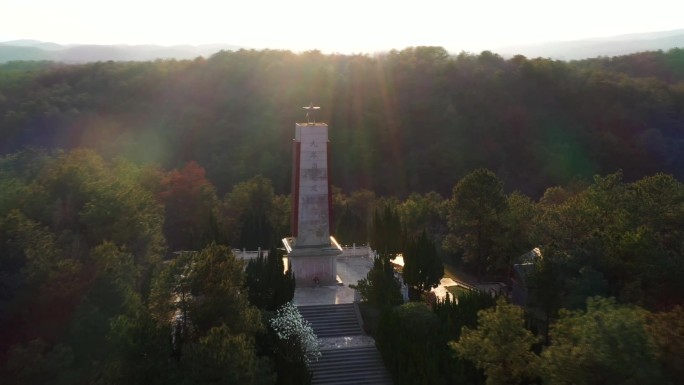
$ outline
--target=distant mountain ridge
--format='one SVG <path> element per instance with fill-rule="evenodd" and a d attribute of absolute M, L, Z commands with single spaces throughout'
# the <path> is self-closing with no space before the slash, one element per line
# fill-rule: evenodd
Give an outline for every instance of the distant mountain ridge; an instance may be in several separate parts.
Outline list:
<path fill-rule="evenodd" d="M 536 57 L 542 57 L 563 60 L 578 60 L 602 56 L 619 56 L 639 52 L 647 51 L 668 50 L 674 48 L 684 47 L 684 29 L 676 30 L 630 34 L 607 37 L 579 40 L 550 42 L 535 44 L 510 46 L 492 50 L 506 57 L 517 55 L 523 55 L 529 58 Z"/>
<path fill-rule="evenodd" d="M 0 43 L 0 63 L 23 60 L 32 61 L 46 60 L 70 63 L 77 63 L 101 61 L 149 61 L 159 59 L 193 59 L 199 56 L 207 57 L 221 50 L 236 50 L 246 47 L 226 44 L 186 45 L 163 46 L 155 45 L 62 45 L 54 43 L 34 40 L 14 40 Z"/>
<path fill-rule="evenodd" d="M 185 45 L 164 46 L 156 45 L 64 45 L 34 40 L 14 40 L 0 43 L 0 63 L 23 60 L 30 61 L 48 60 L 69 63 L 79 63 L 101 61 L 149 61 L 159 59 L 193 59 L 199 56 L 207 57 L 221 50 L 232 51 L 249 47 L 227 44 Z M 562 41 L 501 47 L 492 51 L 506 57 L 521 55 L 531 58 L 542 57 L 563 60 L 577 60 L 602 56 L 617 56 L 646 51 L 668 50 L 672 48 L 684 47 L 684 29 L 630 34 L 616 36 L 568 41 Z"/>

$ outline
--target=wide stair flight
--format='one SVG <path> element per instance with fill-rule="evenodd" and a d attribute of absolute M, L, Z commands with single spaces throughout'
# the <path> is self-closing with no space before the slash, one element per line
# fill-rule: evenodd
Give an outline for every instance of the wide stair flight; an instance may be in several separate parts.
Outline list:
<path fill-rule="evenodd" d="M 392 384 L 391 377 L 385 368 L 380 355 L 374 346 L 334 348 L 321 350 L 322 354 L 318 361 L 310 363 L 313 374 L 312 384 L 318 385 L 372 384 L 377 385 Z M 354 304 L 339 304 L 337 305 L 322 305 L 302 306 L 298 307 L 301 314 L 311 325 L 318 338 L 338 338 L 360 336 L 365 334 L 362 329 L 359 316 Z"/>

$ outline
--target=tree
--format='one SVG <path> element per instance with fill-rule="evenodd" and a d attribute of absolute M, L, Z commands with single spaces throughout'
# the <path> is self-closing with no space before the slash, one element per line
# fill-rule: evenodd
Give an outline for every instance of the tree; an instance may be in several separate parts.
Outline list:
<path fill-rule="evenodd" d="M 157 199 L 165 206 L 164 233 L 171 250 L 199 250 L 213 241 L 222 241 L 221 236 L 218 232 L 217 221 L 218 200 L 215 189 L 205 175 L 205 169 L 192 160 L 180 170 L 175 169 L 163 175 L 158 186 Z"/>
<path fill-rule="evenodd" d="M 567 282 L 562 279 L 563 275 L 563 254 L 550 248 L 544 248 L 542 255 L 543 257 L 535 260 L 534 267 L 526 279 L 526 285 L 529 292 L 528 306 L 534 309 L 539 309 L 543 312 L 545 324 L 544 332 L 545 342 L 548 346 L 549 340 L 549 329 L 552 317 L 555 317 L 563 302 L 563 297 L 566 293 Z"/>
<path fill-rule="evenodd" d="M 684 223 L 684 195 L 682 185 L 671 177 L 661 174 L 646 178 L 630 184 L 622 182 L 620 172 L 603 177 L 595 176 L 593 184 L 557 203 L 547 200 L 540 202 L 538 215 L 535 221 L 536 235 L 546 254 L 553 250 L 560 258 L 558 276 L 564 278 L 558 282 L 566 291 L 562 305 L 568 308 L 578 308 L 584 306 L 586 297 L 594 295 L 615 295 L 622 301 L 638 304 L 652 310 L 667 309 L 684 297 L 684 286 L 676 277 L 680 275 L 684 268 L 681 262 L 680 231 L 680 223 Z"/>
<path fill-rule="evenodd" d="M 505 299 L 501 298 L 497 302 L 496 307 L 478 312 L 478 328 L 473 330 L 466 327 L 462 329 L 460 339 L 456 342 L 451 342 L 450 345 L 460 357 L 474 362 L 477 367 L 484 370 L 487 377 L 486 385 L 505 384 L 517 384 L 524 380 L 533 378 L 536 374 L 538 358 L 531 350 L 537 339 L 529 331 L 524 328 L 523 310 L 517 306 L 506 303 Z"/>
<path fill-rule="evenodd" d="M 192 297 L 189 308 L 192 322 L 202 336 L 210 329 L 225 324 L 235 333 L 253 333 L 262 329 L 259 313 L 256 308 L 249 306 L 248 298 L 244 290 L 244 262 L 236 258 L 228 247 L 212 244 L 193 256 L 190 277 L 190 285 Z"/>
<path fill-rule="evenodd" d="M 684 298 L 684 284 L 680 278 L 684 272 L 684 265 L 682 261 L 682 240 L 684 236 L 684 185 L 671 175 L 661 173 L 639 180 L 629 185 L 625 206 L 629 214 L 629 227 L 633 236 L 626 239 L 622 248 L 624 257 L 620 261 L 625 271 L 626 281 L 630 281 L 643 293 L 643 297 L 633 299 L 642 301 L 642 305 L 650 309 L 668 309 L 674 304 L 681 303 Z"/>
<path fill-rule="evenodd" d="M 506 60 L 492 53 L 449 55 L 442 47 L 412 47 L 375 56 L 303 53 L 271 50 L 222 52 L 206 59 L 150 62 L 101 62 L 75 66 L 19 62 L 0 65 L 0 104 L 3 112 L 1 153 L 8 153 L 26 146 L 54 148 L 73 146 L 91 147 L 106 155 L 124 155 L 133 160 L 157 162 L 168 168 L 193 160 L 203 165 L 219 191 L 226 191 L 259 172 L 273 180 L 276 191 L 285 191 L 289 184 L 291 150 L 285 144 L 293 134 L 283 124 L 299 117 L 289 106 L 293 100 L 308 101 L 316 88 L 322 104 L 336 107 L 325 112 L 334 148 L 344 148 L 330 163 L 344 191 L 373 187 L 381 196 L 433 190 L 446 195 L 453 186 L 449 175 L 461 175 L 484 165 L 498 172 L 508 185 L 536 198 L 549 185 L 564 183 L 576 176 L 625 168 L 634 180 L 658 170 L 671 171 L 682 177 L 681 127 L 682 123 L 681 51 L 642 53 L 627 57 L 570 62 L 516 57 Z M 150 124 L 151 116 L 165 117 Z M 359 131 L 337 129 L 356 126 Z M 663 115 L 673 118 L 663 123 Z"/>
<path fill-rule="evenodd" d="M 656 356 L 666 378 L 673 384 L 680 383 L 684 383 L 684 308 L 681 306 L 676 306 L 668 312 L 661 312 L 647 315 L 648 322 L 647 327 L 647 331 L 655 347 Z"/>
<path fill-rule="evenodd" d="M 362 300 L 378 308 L 387 306 L 391 306 L 403 303 L 403 299 L 401 293 L 401 286 L 399 280 L 395 277 L 393 268 L 389 258 L 380 256 L 375 258 L 373 267 L 367 274 L 366 278 L 358 281 L 356 289 L 361 296 Z"/>
<path fill-rule="evenodd" d="M 193 298 L 191 292 L 193 252 L 182 252 L 168 263 L 158 267 L 152 281 L 148 304 L 148 308 L 151 318 L 163 325 L 173 320 L 178 337 L 174 343 L 175 354 L 179 355 L 185 338 L 189 338 L 191 329 L 191 321 L 189 315 L 191 302 Z"/>
<path fill-rule="evenodd" d="M 464 327 L 473 329 L 477 327 L 479 311 L 493 307 L 496 303 L 496 298 L 492 297 L 490 293 L 477 291 L 468 291 L 460 294 L 455 298 L 449 295 L 442 299 L 438 299 L 432 306 L 432 310 L 439 318 L 441 322 L 441 330 L 435 333 L 440 334 L 439 348 L 435 350 L 435 359 L 441 362 L 442 373 L 449 384 L 459 383 L 478 384 L 483 384 L 485 380 L 483 372 L 477 369 L 471 361 L 460 358 L 449 345 L 449 341 L 458 341 Z"/>
<path fill-rule="evenodd" d="M 39 339 L 35 339 L 24 345 L 14 345 L 11 350 L 3 371 L 3 382 L 7 381 L 8 384 L 45 384 L 50 383 L 66 385 L 73 382 L 77 377 L 77 373 L 74 373 L 73 366 L 73 353 L 70 347 L 60 344 L 50 348 L 49 344 Z"/>
<path fill-rule="evenodd" d="M 530 250 L 534 247 L 538 246 L 537 240 L 533 240 L 534 221 L 536 216 L 537 208 L 535 204 L 528 196 L 516 191 L 506 197 L 506 209 L 502 216 L 502 224 L 505 230 L 499 237 L 501 244 L 501 250 L 509 257 L 506 266 L 501 266 L 505 269 L 510 269 L 514 258 Z"/>
<path fill-rule="evenodd" d="M 133 263 L 134 259 L 132 255 L 123 251 L 111 242 L 105 242 L 91 250 L 90 257 L 92 261 L 88 266 L 98 271 L 89 283 L 90 287 L 82 296 L 70 319 L 68 332 L 63 341 L 72 349 L 75 366 L 79 368 L 79 375 L 81 379 L 95 378 L 108 370 L 108 364 L 114 360 L 116 349 L 112 340 L 112 320 L 120 317 L 133 319 L 142 323 L 145 318 L 144 308 L 140 294 L 136 289 L 140 269 Z M 146 340 L 140 340 L 141 350 L 149 349 L 149 346 L 142 347 Z"/>
<path fill-rule="evenodd" d="M 372 216 L 375 211 L 376 201 L 375 193 L 369 190 L 355 190 L 348 196 L 344 195 L 339 188 L 333 186 L 333 212 L 336 223 L 334 231 L 337 240 L 344 244 L 367 244 L 369 241 L 370 226 L 372 222 Z"/>
<path fill-rule="evenodd" d="M 259 310 L 249 305 L 247 294 L 244 288 L 244 262 L 237 259 L 227 247 L 212 243 L 201 251 L 182 253 L 162 269 L 153 282 L 150 298 L 150 314 L 158 325 L 162 325 L 167 332 L 167 342 L 174 328 L 171 356 L 175 359 L 178 376 L 190 378 L 195 382 L 233 383 L 237 381 L 254 384 L 271 381 L 270 372 L 256 354 L 255 336 L 265 331 Z M 130 332 L 137 332 L 134 327 Z"/>
<path fill-rule="evenodd" d="M 317 338 L 311 326 L 301 315 L 298 310 L 292 303 L 288 302 L 281 306 L 278 310 L 275 317 L 270 320 L 269 325 L 277 337 L 276 352 L 276 363 L 278 375 L 278 384 L 286 385 L 309 384 L 312 377 L 307 366 L 313 361 L 317 361 L 321 354 L 319 350 Z"/>
<path fill-rule="evenodd" d="M 276 317 L 270 320 L 270 325 L 280 340 L 286 343 L 295 343 L 300 350 L 299 355 L 308 363 L 317 360 L 320 356 L 317 338 L 308 322 L 301 315 L 295 305 L 288 301 L 277 310 Z"/>
<path fill-rule="evenodd" d="M 46 164 L 39 177 L 34 180 L 32 188 L 36 195 L 31 201 L 27 201 L 24 210 L 27 215 L 51 226 L 52 230 L 60 236 L 62 244 L 67 245 L 80 257 L 87 255 L 88 248 L 95 247 L 105 241 L 110 241 L 125 248 L 133 254 L 136 263 L 146 270 L 163 251 L 164 239 L 161 231 L 164 219 L 162 207 L 155 202 L 151 192 L 143 188 L 135 178 L 130 178 L 127 174 L 135 171 L 135 167 L 129 164 L 130 168 L 116 167 L 106 162 L 97 154 L 90 150 L 74 150 L 57 155 L 53 161 Z"/>
<path fill-rule="evenodd" d="M 200 338 L 198 343 L 192 345 L 186 358 L 188 366 L 186 370 L 191 383 L 240 384 L 258 385 L 273 384 L 273 378 L 264 361 L 256 356 L 253 339 L 249 334 L 237 332 L 227 325 L 223 324 L 211 328 L 205 336 Z"/>
<path fill-rule="evenodd" d="M 272 181 L 259 175 L 249 180 L 235 185 L 230 193 L 226 194 L 223 203 L 223 220 L 228 231 L 230 244 L 241 248 L 256 249 L 260 247 L 266 249 L 276 245 L 278 240 L 278 234 L 275 233 L 275 229 L 280 227 L 276 224 L 281 221 L 273 217 L 281 211 L 275 206 L 286 202 L 281 199 L 277 199 L 273 189 Z"/>
<path fill-rule="evenodd" d="M 368 233 L 367 224 L 362 218 L 355 214 L 349 206 L 345 205 L 337 215 L 339 219 L 337 221 L 335 237 L 340 242 L 347 244 L 355 243 L 360 245 L 367 243 Z"/>
<path fill-rule="evenodd" d="M 169 338 L 172 332 L 171 326 L 168 321 L 160 322 L 152 318 L 149 312 L 141 311 L 134 315 L 121 315 L 111 319 L 111 325 L 107 338 L 107 342 L 110 347 L 109 355 L 105 361 L 106 367 L 104 373 L 105 383 L 110 384 L 122 383 L 131 384 L 165 384 L 178 382 L 180 375 L 175 362 L 168 359 L 173 355 L 173 345 Z"/>
<path fill-rule="evenodd" d="M 450 295 L 443 299 L 438 299 L 433 306 L 433 311 L 442 321 L 448 332 L 449 340 L 457 340 L 459 339 L 464 326 L 472 329 L 477 327 L 478 321 L 478 313 L 482 310 L 488 309 L 494 307 L 498 301 L 490 293 L 479 291 L 469 291 L 460 294 L 457 298 Z"/>
<path fill-rule="evenodd" d="M 275 311 L 279 308 L 293 299 L 295 288 L 295 278 L 290 265 L 287 271 L 284 270 L 282 251 L 274 248 L 269 251 L 267 258 L 260 254 L 256 259 L 250 260 L 247 265 L 246 270 L 245 284 L 248 292 L 250 302 L 253 306 L 271 311 Z"/>
<path fill-rule="evenodd" d="M 12 211 L 0 213 L 0 232 L 1 236 L 0 275 L 3 287 L 0 343 L 3 357 L 14 346 L 24 346 L 34 340 L 42 340 L 41 354 L 51 352 L 58 346 L 70 355 L 70 367 L 63 370 L 74 375 L 71 382 L 89 382 L 102 376 L 113 348 L 108 339 L 112 319 L 122 315 L 131 316 L 144 310 L 143 304 L 149 282 L 149 273 L 160 258 L 163 247 L 161 207 L 155 203 L 152 194 L 138 183 L 136 166 L 122 162 L 108 163 L 91 150 L 74 150 L 47 157 L 43 153 L 32 161 L 25 158 L 20 162 L 26 169 L 12 172 L 26 189 L 23 198 L 13 203 Z"/>
<path fill-rule="evenodd" d="M 399 216 L 394 206 L 388 203 L 381 208 L 376 209 L 373 216 L 373 220 L 370 235 L 370 245 L 372 249 L 378 252 L 381 256 L 385 256 L 393 259 L 395 255 L 402 251 L 403 243 L 403 233 Z"/>
<path fill-rule="evenodd" d="M 432 191 L 425 194 L 412 193 L 397 208 L 402 223 L 405 228 L 408 237 L 418 237 L 424 229 L 435 238 L 439 245 L 448 231 L 446 221 L 446 202 L 439 193 Z"/>
<path fill-rule="evenodd" d="M 502 256 L 496 239 L 504 230 L 501 218 L 506 209 L 506 198 L 503 192 L 503 184 L 491 171 L 484 169 L 477 169 L 462 179 L 453 189 L 453 194 L 448 206 L 448 224 L 451 232 L 445 241 L 445 246 L 450 250 L 460 252 L 466 261 L 472 263 L 477 274 L 478 280 L 481 280 L 485 267 L 501 265 L 498 261 Z"/>
<path fill-rule="evenodd" d="M 560 318 L 551 328 L 551 345 L 542 353 L 541 374 L 544 380 L 550 384 L 574 384 L 578 385 L 599 384 L 651 384 L 662 383 L 662 377 L 654 356 L 654 351 L 645 329 L 645 313 L 642 309 L 616 304 L 615 300 L 596 297 L 587 300 L 587 312 L 578 311 L 572 312 L 562 310 Z"/>
<path fill-rule="evenodd" d="M 404 254 L 404 266 L 402 274 L 405 282 L 417 293 L 422 293 L 438 286 L 442 277 L 444 276 L 444 267 L 437 253 L 435 245 L 429 238 L 425 229 L 420 236 L 416 239 L 409 241 Z"/>
<path fill-rule="evenodd" d="M 425 385 L 442 383 L 443 375 L 440 371 L 440 361 L 435 358 L 435 352 L 440 351 L 444 343 L 439 333 L 440 327 L 440 320 L 424 303 L 416 302 L 412 302 L 393 308 L 386 308 L 382 314 L 376 339 L 378 347 L 388 368 L 393 375 L 394 383 L 399 384 L 418 384 Z"/>

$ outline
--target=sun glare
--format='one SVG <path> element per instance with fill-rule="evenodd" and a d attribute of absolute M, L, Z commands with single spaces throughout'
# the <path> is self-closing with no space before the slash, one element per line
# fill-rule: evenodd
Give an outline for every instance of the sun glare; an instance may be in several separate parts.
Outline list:
<path fill-rule="evenodd" d="M 157 44 L 164 45 L 224 43 L 256 48 L 273 48 L 299 51 L 317 49 L 327 52 L 370 52 L 421 45 L 440 45 L 452 51 L 476 51 L 516 44 L 558 40 L 566 40 L 683 28 L 680 16 L 684 10 L 684 4 L 665 0 L 653 0 L 645 7 L 641 4 L 610 0 L 600 2 L 580 0 L 567 5 L 537 0 L 475 2 L 427 0 L 417 3 L 412 2 L 351 0 L 343 3 L 305 0 L 236 2 L 200 1 L 192 3 L 173 3 L 154 0 L 144 2 L 128 0 L 111 3 L 99 3 L 77 0 L 55 2 L 42 0 L 32 1 L 9 0 L 0 3 L 0 15 L 4 15 L 0 40 L 29 38 L 60 43 L 117 44 Z"/>

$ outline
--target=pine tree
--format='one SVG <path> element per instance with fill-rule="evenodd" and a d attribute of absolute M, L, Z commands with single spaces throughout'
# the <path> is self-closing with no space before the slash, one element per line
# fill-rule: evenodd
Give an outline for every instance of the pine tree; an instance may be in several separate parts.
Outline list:
<path fill-rule="evenodd" d="M 397 254 L 402 252 L 402 239 L 403 233 L 399 216 L 395 208 L 388 204 L 381 209 L 377 209 L 374 213 L 370 237 L 370 246 L 381 255 L 393 258 Z"/>
<path fill-rule="evenodd" d="M 391 263 L 388 257 L 382 256 L 375 258 L 373 267 L 364 279 L 358 281 L 357 288 L 362 299 L 374 306 L 380 307 L 401 304 L 403 300 L 400 289 L 400 282 L 394 275 L 394 271 Z"/>
<path fill-rule="evenodd" d="M 403 276 L 404 280 L 411 288 L 415 295 L 427 291 L 438 286 L 444 274 L 444 269 L 442 263 L 437 254 L 437 251 L 435 246 L 428 236 L 424 229 L 422 233 L 417 239 L 409 241 L 404 254 L 404 263 Z"/>
<path fill-rule="evenodd" d="M 245 285 L 248 290 L 249 301 L 253 305 L 259 308 L 274 311 L 279 308 L 284 304 L 292 300 L 294 295 L 295 283 L 294 276 L 290 267 L 285 272 L 281 251 L 274 248 L 268 254 L 268 258 L 261 255 L 249 262 L 246 269 L 246 276 Z"/>

